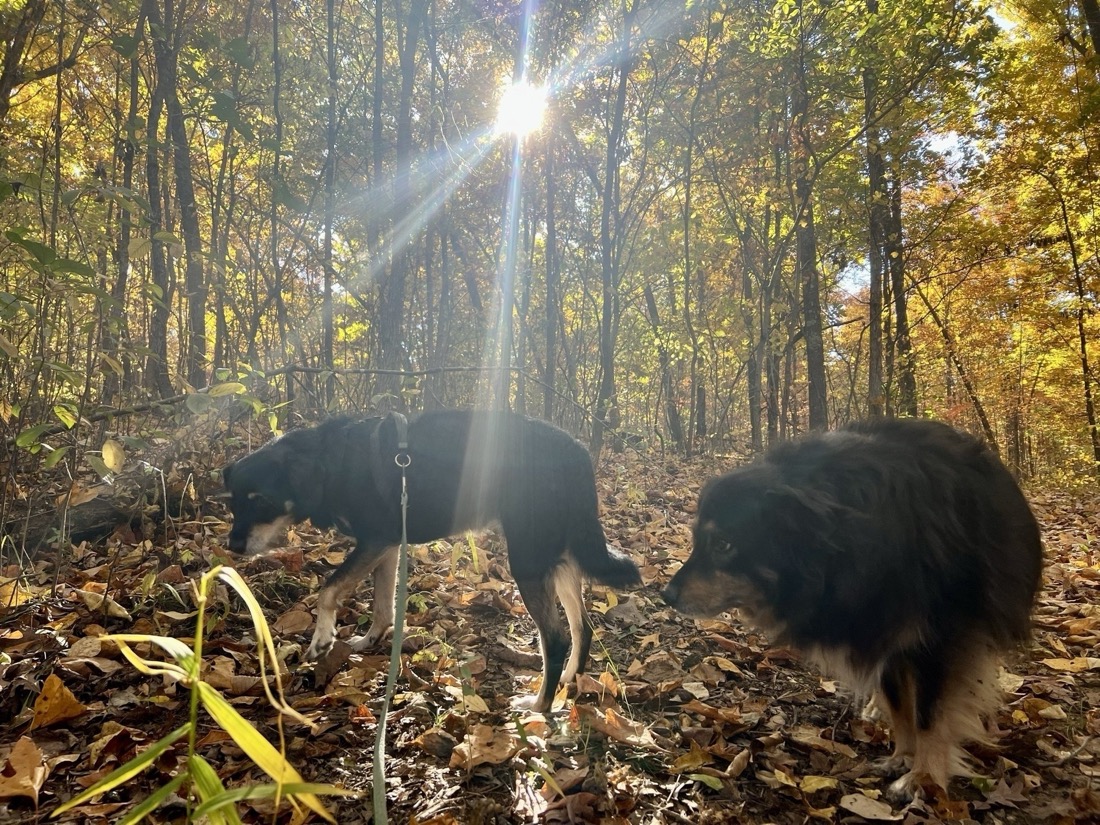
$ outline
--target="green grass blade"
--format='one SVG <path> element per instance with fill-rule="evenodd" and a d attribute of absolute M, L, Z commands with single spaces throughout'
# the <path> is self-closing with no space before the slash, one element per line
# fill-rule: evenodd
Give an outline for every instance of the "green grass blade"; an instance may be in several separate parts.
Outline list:
<path fill-rule="evenodd" d="M 148 797 L 127 813 L 116 825 L 134 825 L 158 808 L 167 798 L 170 794 L 176 791 L 189 777 L 186 772 L 182 772 L 166 784 L 155 791 Z"/>
<path fill-rule="evenodd" d="M 188 765 L 191 773 L 195 780 L 196 791 L 204 804 L 223 797 L 227 792 L 216 771 L 204 758 L 197 754 L 193 754 L 189 759 Z M 212 825 L 241 825 L 241 821 L 235 807 L 219 806 L 208 815 Z M 199 816 L 192 814 L 193 820 L 197 820 Z"/>
<path fill-rule="evenodd" d="M 123 765 L 113 771 L 87 790 L 55 809 L 52 816 L 56 816 L 101 794 L 122 785 L 138 774 L 154 761 L 178 740 L 188 734 L 191 729 L 191 722 L 187 722 Z"/>
<path fill-rule="evenodd" d="M 205 682 L 197 682 L 195 687 L 205 708 L 220 726 L 249 757 L 259 767 L 279 784 L 300 783 L 304 780 L 282 754 L 230 705 L 218 691 Z M 327 810 L 317 797 L 311 794 L 303 794 L 297 798 L 305 805 L 328 821 L 333 821 Z"/>
<path fill-rule="evenodd" d="M 225 791 L 223 795 L 205 801 L 194 810 L 193 817 L 198 819 L 219 807 L 236 803 L 250 799 L 273 798 L 278 794 L 283 797 L 297 797 L 303 794 L 328 795 L 350 797 L 358 796 L 357 792 L 322 783 L 288 783 L 281 786 L 274 784 L 241 787 Z"/>

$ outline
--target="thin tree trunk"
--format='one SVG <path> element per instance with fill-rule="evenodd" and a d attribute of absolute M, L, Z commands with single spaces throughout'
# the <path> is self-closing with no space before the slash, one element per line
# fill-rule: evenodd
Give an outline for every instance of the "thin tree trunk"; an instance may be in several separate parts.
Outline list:
<path fill-rule="evenodd" d="M 632 66 L 630 43 L 636 6 L 625 8 L 616 63 L 618 70 L 618 82 L 613 103 L 605 158 L 603 187 L 601 198 L 600 248 L 601 258 L 601 309 L 599 346 L 600 360 L 600 382 L 597 394 L 590 451 L 593 456 L 598 456 L 602 448 L 606 415 L 615 393 L 613 320 L 617 312 L 618 259 L 615 248 L 618 241 L 618 216 L 620 205 L 619 153 L 623 136 L 627 89 Z"/>
<path fill-rule="evenodd" d="M 157 234 L 164 229 L 164 204 L 161 179 L 159 130 L 163 108 L 163 79 L 159 74 L 150 95 L 146 135 L 146 181 L 149 205 L 149 230 L 151 235 L 150 264 L 152 283 L 152 309 L 149 325 L 149 355 L 146 362 L 145 377 L 147 388 L 158 397 L 168 397 L 173 393 L 168 367 L 168 331 L 170 290 L 168 266 L 164 242 L 157 239 Z M 144 0 L 142 9 L 152 25 L 160 25 L 159 0 Z"/>
<path fill-rule="evenodd" d="M 323 274 L 321 365 L 332 370 L 334 366 L 334 327 L 333 288 L 335 277 L 333 241 L 335 217 L 335 178 L 337 154 L 337 110 L 338 68 L 336 52 L 336 21 L 335 0 L 326 0 L 326 54 L 328 89 L 326 104 L 326 160 L 324 172 L 324 223 L 322 244 Z M 329 374 L 322 388 L 322 398 L 326 409 L 331 405 L 335 394 L 335 377 Z"/>
<path fill-rule="evenodd" d="M 979 420 L 985 439 L 992 449 L 999 450 L 991 422 L 968 372 L 959 355 L 953 336 L 940 314 L 918 285 L 914 284 L 915 292 L 920 298 L 941 335 L 950 363 L 954 367 L 969 400 Z"/>
<path fill-rule="evenodd" d="M 905 288 L 905 262 L 903 246 L 900 161 L 894 160 L 894 178 L 890 191 L 890 206 L 889 223 L 886 236 L 886 259 L 891 281 L 895 314 L 895 341 L 898 388 L 897 410 L 903 415 L 915 417 L 919 414 L 917 394 L 916 371 L 907 306 L 907 292 Z"/>
<path fill-rule="evenodd" d="M 546 228 L 545 273 L 545 301 L 544 334 L 545 359 L 542 378 L 543 388 L 543 419 L 552 422 L 555 403 L 555 385 L 557 357 L 557 330 L 560 320 L 559 297 L 560 280 L 557 240 L 556 209 L 556 130 L 550 130 L 545 146 Z"/>
<path fill-rule="evenodd" d="M 884 264 L 883 254 L 887 204 L 886 199 L 885 172 L 881 143 L 881 131 L 878 125 L 878 73 L 872 65 L 866 65 L 863 70 L 864 106 L 868 184 L 869 252 L 868 258 L 869 292 L 869 343 L 867 367 L 868 393 L 868 412 L 872 418 L 882 417 L 885 412 L 885 399 L 883 377 L 883 302 Z M 873 18 L 878 12 L 878 0 L 867 0 L 867 14 Z M 868 60 L 874 60 L 876 55 L 869 55 Z"/>
<path fill-rule="evenodd" d="M 405 23 L 399 56 L 401 84 L 397 113 L 396 170 L 394 184 L 394 224 L 398 225 L 412 207 L 410 181 L 413 153 L 412 124 L 412 99 L 416 76 L 416 52 L 420 29 L 428 8 L 427 0 L 412 0 Z M 412 239 L 395 239 L 402 247 L 393 250 L 389 274 L 383 287 L 378 325 L 381 362 L 384 369 L 399 370 L 403 362 L 402 340 L 406 290 L 410 261 L 408 246 Z M 400 406 L 400 383 L 397 376 L 391 376 L 378 383 Z"/>
<path fill-rule="evenodd" d="M 110 403 L 130 379 L 130 359 L 122 355 L 121 346 L 129 337 L 125 308 L 129 281 L 130 262 L 129 253 L 134 216 L 129 207 L 130 199 L 121 199 L 118 238 L 114 253 L 117 275 L 112 285 L 113 306 L 109 314 L 107 330 L 102 345 L 105 354 L 116 362 L 108 372 L 104 389 L 104 400 Z M 137 130 L 140 69 L 136 47 L 129 58 L 128 107 L 124 125 L 126 138 L 119 138 L 122 165 L 121 188 L 126 193 L 132 192 L 133 186 L 136 145 L 133 137 Z M 143 35 L 146 17 L 143 3 L 135 24 L 134 43 L 139 43 Z"/>
<path fill-rule="evenodd" d="M 802 40 L 792 98 L 792 129 L 794 141 L 795 193 L 795 228 L 797 268 L 802 294 L 802 325 L 806 351 L 808 390 L 808 422 L 810 430 L 823 430 L 828 426 L 827 377 L 825 368 L 821 298 L 820 275 L 817 265 L 816 238 L 813 203 L 813 185 L 816 162 L 810 139 L 811 130 L 808 121 L 808 104 L 807 75 L 804 50 L 807 44 Z"/>

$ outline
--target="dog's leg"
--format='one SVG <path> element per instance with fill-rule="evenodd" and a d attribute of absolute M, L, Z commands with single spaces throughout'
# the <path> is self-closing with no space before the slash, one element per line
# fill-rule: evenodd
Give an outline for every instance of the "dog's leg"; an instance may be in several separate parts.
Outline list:
<path fill-rule="evenodd" d="M 556 594 L 564 609 L 568 623 L 571 641 L 569 658 L 561 677 L 561 682 L 565 684 L 572 682 L 578 673 L 584 673 L 592 640 L 592 630 L 583 600 L 583 583 L 580 571 L 572 561 L 562 565 L 556 570 L 554 582 Z"/>
<path fill-rule="evenodd" d="M 563 669 L 568 641 L 558 612 L 553 593 L 553 574 L 548 571 L 547 575 L 531 578 L 516 578 L 517 584 L 527 610 L 538 628 L 543 666 L 543 677 L 541 687 L 532 707 L 536 712 L 549 713 Z"/>
<path fill-rule="evenodd" d="M 909 664 L 901 657 L 894 657 L 884 667 L 876 699 L 877 705 L 887 713 L 894 745 L 893 754 L 881 763 L 882 770 L 895 775 L 911 766 L 916 747 L 916 710 L 913 681 Z"/>
<path fill-rule="evenodd" d="M 377 561 L 373 571 L 374 593 L 372 623 L 366 634 L 351 640 L 351 644 L 354 650 L 359 651 L 371 648 L 378 644 L 393 626 L 395 614 L 395 599 L 397 579 L 397 570 L 399 559 L 399 547 L 391 547 Z"/>
<path fill-rule="evenodd" d="M 368 544 L 357 544 L 354 550 L 328 579 L 319 594 L 316 628 L 305 657 L 310 660 L 319 659 L 331 649 L 335 638 L 336 626 L 336 613 L 339 607 L 365 577 L 383 559 L 386 548 Z M 389 615 L 392 624 L 392 592 L 391 588 Z M 379 610 L 376 590 L 375 610 Z"/>
<path fill-rule="evenodd" d="M 889 791 L 896 798 L 910 797 L 924 784 L 930 782 L 946 789 L 952 775 L 972 774 L 963 742 L 985 740 L 986 736 L 983 719 L 999 701 L 1000 689 L 997 677 L 998 658 L 992 648 L 983 643 L 962 645 L 951 653 L 931 654 L 914 663 L 913 681 L 916 715 L 916 725 L 913 733 L 914 751 L 912 770 L 891 785 Z"/>

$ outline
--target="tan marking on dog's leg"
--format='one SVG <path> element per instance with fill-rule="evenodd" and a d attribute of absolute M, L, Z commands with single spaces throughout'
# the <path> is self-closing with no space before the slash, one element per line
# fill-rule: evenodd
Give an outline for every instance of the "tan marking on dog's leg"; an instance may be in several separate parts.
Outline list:
<path fill-rule="evenodd" d="M 317 660 L 326 654 L 331 649 L 335 636 L 335 626 L 336 612 L 342 599 L 338 589 L 326 586 L 322 588 L 318 597 L 317 610 L 317 621 L 310 645 L 306 653 L 306 660 Z"/>
<path fill-rule="evenodd" d="M 591 640 L 591 632 L 583 598 L 583 583 L 580 571 L 572 561 L 558 568 L 555 578 L 555 592 L 564 609 L 569 627 L 571 642 L 570 654 L 559 683 L 567 684 L 573 681 L 578 673 L 583 672 L 586 659 Z"/>
<path fill-rule="evenodd" d="M 322 658 L 331 649 L 336 633 L 336 613 L 340 606 L 364 579 L 388 554 L 387 548 L 367 547 L 357 546 L 343 563 L 329 578 L 320 592 L 317 604 L 317 622 L 311 642 L 305 657 L 311 660 Z M 390 620 L 392 624 L 392 596 L 391 594 Z"/>
<path fill-rule="evenodd" d="M 393 627 L 395 612 L 395 602 L 397 578 L 397 570 L 399 559 L 399 546 L 388 549 L 378 560 L 373 570 L 374 593 L 372 623 L 365 635 L 351 639 L 352 649 L 359 651 L 371 648 L 378 644 Z"/>
<path fill-rule="evenodd" d="M 923 783 L 931 782 L 946 790 L 953 775 L 973 775 L 971 761 L 962 746 L 963 742 L 985 741 L 987 737 L 984 721 L 1002 699 L 998 678 L 999 657 L 987 647 L 970 652 L 956 667 L 945 684 L 944 694 L 937 706 L 937 715 L 930 729 L 914 731 L 915 750 L 911 771 L 900 778 L 890 786 L 890 793 L 897 797 L 912 796 Z"/>

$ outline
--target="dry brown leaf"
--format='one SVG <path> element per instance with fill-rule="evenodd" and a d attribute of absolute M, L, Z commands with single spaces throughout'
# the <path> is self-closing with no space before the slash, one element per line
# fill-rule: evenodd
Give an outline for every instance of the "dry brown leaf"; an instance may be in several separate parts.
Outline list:
<path fill-rule="evenodd" d="M 132 621 L 132 618 L 129 612 L 112 598 L 86 589 L 75 591 L 88 608 L 93 611 L 97 611 L 101 610 L 106 599 L 106 615 L 116 618 Z"/>
<path fill-rule="evenodd" d="M 1065 672 L 1082 672 L 1094 670 L 1100 670 L 1100 657 L 1076 657 L 1072 658 L 1049 658 L 1041 660 L 1044 665 L 1058 671 Z"/>
<path fill-rule="evenodd" d="M 468 771 L 481 764 L 500 764 L 508 760 L 517 753 L 521 745 L 521 741 L 514 731 L 495 729 L 487 725 L 476 725 L 467 734 L 464 740 L 454 748 L 449 765 L 453 768 L 461 768 Z"/>
<path fill-rule="evenodd" d="M 624 717 L 611 708 L 604 711 L 589 705 L 574 705 L 570 721 L 583 723 L 617 741 L 636 746 L 660 750 L 652 734 L 643 724 L 634 722 Z"/>
<path fill-rule="evenodd" d="M 682 773 L 693 772 L 705 765 L 712 764 L 714 760 L 711 754 L 701 748 L 696 741 L 692 740 L 690 744 L 690 750 L 675 759 L 668 769 L 673 773 Z"/>
<path fill-rule="evenodd" d="M 9 799 L 15 797 L 29 797 L 34 802 L 36 809 L 38 804 L 38 794 L 46 779 L 48 772 L 42 752 L 31 738 L 24 736 L 17 741 L 8 757 L 6 765 L 0 776 L 0 799 Z"/>
<path fill-rule="evenodd" d="M 313 624 L 313 617 L 310 613 L 299 608 L 293 608 L 280 615 L 270 626 L 281 635 L 288 635 L 301 634 L 308 630 Z"/>
<path fill-rule="evenodd" d="M 80 703 L 57 675 L 51 673 L 44 683 L 42 690 L 34 705 L 34 716 L 30 726 L 31 730 L 46 727 L 55 723 L 78 717 L 87 711 L 87 707 Z"/>
<path fill-rule="evenodd" d="M 894 813 L 890 805 L 862 794 L 857 793 L 844 795 L 838 804 L 841 808 L 871 821 L 899 821 L 903 818 L 902 814 Z"/>

